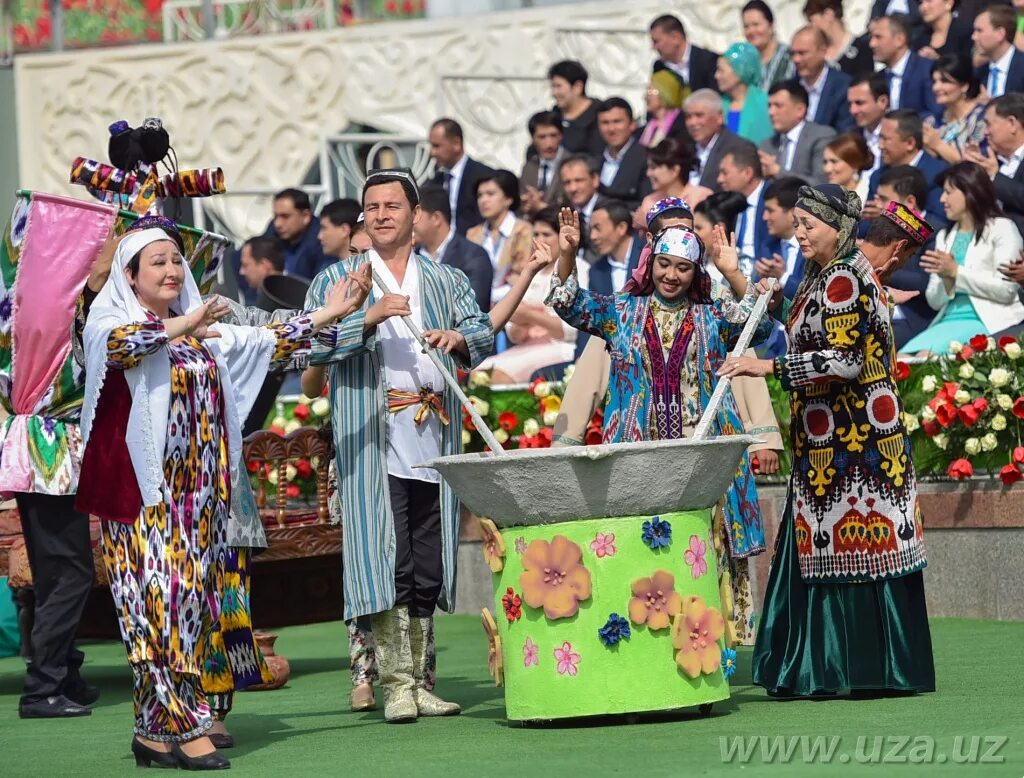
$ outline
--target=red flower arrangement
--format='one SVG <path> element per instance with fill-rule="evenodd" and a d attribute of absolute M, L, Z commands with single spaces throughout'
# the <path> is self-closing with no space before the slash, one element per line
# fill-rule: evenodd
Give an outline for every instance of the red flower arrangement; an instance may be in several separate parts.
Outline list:
<path fill-rule="evenodd" d="M 518 621 L 522 615 L 522 601 L 521 596 L 516 593 L 512 587 L 508 587 L 506 592 L 502 598 L 502 604 L 507 620 L 511 623 Z"/>

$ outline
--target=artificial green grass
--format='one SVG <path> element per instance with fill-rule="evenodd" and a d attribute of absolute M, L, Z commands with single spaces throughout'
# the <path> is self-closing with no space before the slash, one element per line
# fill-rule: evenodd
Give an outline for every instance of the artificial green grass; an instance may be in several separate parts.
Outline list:
<path fill-rule="evenodd" d="M 887 776 L 1024 776 L 1024 716 L 1022 712 L 1024 623 L 939 619 L 932 622 L 939 691 L 918 697 L 874 700 L 777 701 L 749 683 L 750 649 L 741 650 L 730 702 L 717 704 L 710 718 L 699 718 L 695 712 L 631 719 L 619 718 L 526 727 L 506 723 L 501 690 L 494 687 L 486 671 L 486 640 L 475 616 L 438 617 L 439 693 L 464 705 L 463 716 L 399 726 L 384 724 L 381 711 L 363 714 L 348 713 L 347 637 L 342 623 L 280 629 L 277 650 L 291 661 L 292 678 L 283 690 L 238 694 L 228 724 L 239 745 L 228 752 L 234 773 L 249 776 L 347 775 L 352 776 L 597 776 L 610 775 L 679 776 L 709 775 L 780 776 L 858 775 Z M 0 776 L 108 776 L 137 773 L 129 752 L 132 718 L 130 675 L 120 643 L 85 644 L 87 680 L 102 687 L 103 695 L 90 718 L 22 721 L 16 716 L 23 666 L 20 658 L 0 659 Z M 758 749 L 747 763 L 723 763 L 719 737 L 741 736 L 842 736 L 832 763 L 804 762 L 799 745 L 790 763 L 765 763 Z M 994 764 L 954 764 L 948 760 L 956 736 L 983 738 L 993 736 L 1007 737 Z M 857 736 L 887 738 L 879 756 L 903 761 L 871 765 L 856 762 Z M 946 763 L 913 764 L 927 754 L 911 741 L 901 746 L 899 736 L 935 738 L 935 759 L 943 753 Z"/>

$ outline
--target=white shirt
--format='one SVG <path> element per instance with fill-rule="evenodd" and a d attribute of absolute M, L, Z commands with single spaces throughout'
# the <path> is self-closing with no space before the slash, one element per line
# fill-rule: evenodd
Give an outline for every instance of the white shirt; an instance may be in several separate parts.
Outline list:
<path fill-rule="evenodd" d="M 795 150 L 806 121 L 802 121 L 782 136 L 787 140 L 784 148 L 783 153 L 779 161 L 780 167 L 787 172 L 791 171 L 795 154 Z"/>
<path fill-rule="evenodd" d="M 564 149 L 560 146 L 557 151 L 555 156 L 550 160 L 538 157 L 538 177 L 536 185 L 542 194 L 546 192 L 547 186 L 549 188 L 559 174 L 559 164 L 563 155 Z M 546 173 L 546 182 L 544 181 L 545 175 L 545 166 L 547 166 Z"/>
<path fill-rule="evenodd" d="M 465 168 L 468 160 L 468 156 L 464 154 L 459 160 L 450 170 L 446 171 L 450 174 L 448 193 L 453 222 L 454 222 L 457 208 L 458 195 Z"/>
<path fill-rule="evenodd" d="M 681 62 L 677 63 L 673 63 L 663 60 L 663 63 L 670 69 L 680 75 L 685 83 L 689 85 L 690 77 L 689 69 L 691 49 L 689 44 L 687 43 L 685 52 Z"/>
<path fill-rule="evenodd" d="M 1002 161 L 998 172 L 1012 179 L 1017 173 L 1021 163 L 1024 159 L 1024 145 L 1022 145 L 1008 158 L 1004 159 L 1000 158 Z"/>
<path fill-rule="evenodd" d="M 496 238 L 485 221 L 484 228 L 484 241 L 482 245 L 489 257 L 493 268 L 497 270 L 499 260 L 504 243 L 511 235 L 516 223 L 516 216 L 510 211 L 502 221 L 498 228 L 498 234 Z M 495 281 L 496 285 L 501 283 L 502 279 L 495 275 Z"/>
<path fill-rule="evenodd" d="M 785 262 L 785 268 L 782 276 L 779 282 L 779 287 L 784 287 L 794 272 L 797 258 L 800 250 L 795 235 L 781 242 L 782 256 Z"/>
<path fill-rule="evenodd" d="M 633 249 L 635 237 L 633 237 L 628 244 L 626 254 L 626 259 L 621 261 L 612 254 L 607 255 L 611 270 L 612 289 L 616 292 L 621 291 L 625 284 L 627 279 L 628 261 Z"/>
<path fill-rule="evenodd" d="M 892 67 L 888 69 L 892 75 L 889 89 L 890 93 L 890 109 L 895 110 L 901 107 L 900 103 L 903 75 L 908 64 L 911 52 L 908 50 L 900 60 Z"/>
<path fill-rule="evenodd" d="M 703 148 L 700 144 L 696 144 L 696 152 L 699 164 L 689 174 L 689 183 L 698 186 L 706 166 L 712 149 L 719 136 L 717 133 L 709 141 Z"/>
<path fill-rule="evenodd" d="M 920 150 L 914 157 L 909 164 L 913 167 L 918 167 L 924 155 L 924 150 Z"/>
<path fill-rule="evenodd" d="M 595 210 L 599 195 L 595 193 L 584 207 L 580 209 L 581 213 L 581 229 L 584 239 L 580 241 L 580 246 L 577 253 L 577 259 L 584 259 L 585 251 L 584 245 L 587 241 L 592 215 Z"/>
<path fill-rule="evenodd" d="M 438 483 L 441 477 L 437 472 L 412 467 L 441 456 L 441 423 L 435 412 L 430 412 L 420 426 L 414 423 L 418 405 L 386 415 L 387 465 L 389 474 L 401 478 Z M 423 386 L 441 394 L 447 388 L 440 372 L 409 332 L 400 317 L 392 317 L 376 326 L 386 389 L 395 389 L 418 393 Z M 373 269 L 392 293 L 408 295 L 412 321 L 421 331 L 424 327 L 420 290 L 420 270 L 414 254 L 410 258 L 401 286 L 375 251 L 371 249 L 369 255 Z M 374 283 L 374 294 L 381 297 L 385 292 Z"/>
<path fill-rule="evenodd" d="M 763 179 L 747 198 L 747 206 L 736 229 L 741 233 L 736 237 L 740 255 L 740 269 L 748 278 L 753 267 L 753 261 L 760 258 L 756 256 L 756 249 L 755 238 L 757 226 L 757 208 L 761 198 L 761 194 L 765 186 Z"/>
<path fill-rule="evenodd" d="M 864 129 L 863 133 L 866 143 L 874 158 L 873 164 L 870 170 L 864 172 L 863 176 L 868 177 L 881 166 L 880 137 L 880 121 L 877 126 L 872 130 Z"/>
<path fill-rule="evenodd" d="M 889 16 L 897 14 L 909 15 L 910 11 L 909 9 L 908 0 L 889 0 L 885 15 Z"/>
<path fill-rule="evenodd" d="M 985 86 L 988 87 L 993 86 L 989 89 L 991 98 L 1002 96 L 1005 93 L 1008 73 L 1014 53 L 1015 47 L 1011 45 L 1004 54 L 997 60 L 990 64 L 989 79 Z"/>
<path fill-rule="evenodd" d="M 441 262 L 445 251 L 452 239 L 455 233 L 454 227 L 451 227 L 447 235 L 437 248 L 436 252 L 430 253 L 424 246 L 423 253 L 425 254 L 431 259 L 436 262 Z"/>
<path fill-rule="evenodd" d="M 817 121 L 817 111 L 823 91 L 824 85 L 828 76 L 828 66 L 826 65 L 815 82 L 811 84 L 802 79 L 799 81 L 808 93 L 808 105 L 806 115 L 810 121 Z"/>
<path fill-rule="evenodd" d="M 607 148 L 603 151 L 603 161 L 600 178 L 601 184 L 609 188 L 613 183 L 619 171 L 623 157 L 633 143 L 633 139 L 631 137 L 619 151 L 617 155 L 613 156 Z"/>

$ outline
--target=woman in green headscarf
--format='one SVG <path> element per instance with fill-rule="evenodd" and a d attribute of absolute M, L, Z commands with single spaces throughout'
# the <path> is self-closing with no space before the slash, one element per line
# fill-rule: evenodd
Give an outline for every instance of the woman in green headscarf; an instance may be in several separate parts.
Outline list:
<path fill-rule="evenodd" d="M 729 129 L 757 145 L 772 136 L 774 132 L 768 114 L 768 97 L 762 86 L 762 66 L 757 48 L 746 42 L 739 42 L 729 47 L 718 60 L 715 76 L 719 89 L 723 95 L 723 109 Z"/>
<path fill-rule="evenodd" d="M 925 559 L 922 522 L 912 453 L 895 378 L 896 356 L 888 299 L 869 261 L 854 246 L 861 204 L 857 194 L 832 184 L 800 188 L 795 209 L 796 237 L 805 258 L 806 273 L 793 301 L 784 301 L 775 317 L 785 321 L 789 343 L 786 355 L 770 361 L 750 358 L 728 359 L 718 374 L 764 376 L 771 371 L 790 394 L 793 464 L 785 513 L 778 534 L 753 659 L 753 682 L 777 697 L 829 696 L 849 689 L 852 696 L 884 696 L 935 691 L 935 676 L 923 581 Z"/>

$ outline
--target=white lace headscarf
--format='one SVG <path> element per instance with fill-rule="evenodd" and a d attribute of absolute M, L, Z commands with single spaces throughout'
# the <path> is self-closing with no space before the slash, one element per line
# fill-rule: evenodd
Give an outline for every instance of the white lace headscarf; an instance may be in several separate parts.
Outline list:
<path fill-rule="evenodd" d="M 80 427 L 84 444 L 89 445 L 96 409 L 108 368 L 108 337 L 118 327 L 147 321 L 147 311 L 138 300 L 129 282 L 125 269 L 135 255 L 154 242 L 173 240 L 163 229 L 151 228 L 129 234 L 118 246 L 108 281 L 91 306 L 84 332 L 84 348 L 86 360 L 86 388 Z M 170 361 L 166 348 L 159 348 L 124 373 L 132 399 L 126 435 L 126 441 L 144 505 L 153 506 L 163 501 L 163 462 L 170 405 L 171 385 Z M 241 453 L 241 428 L 263 383 L 276 343 L 275 336 L 267 329 L 216 324 L 215 329 L 222 336 L 204 342 L 219 366 L 233 484 L 238 476 L 238 463 Z M 182 289 L 172 307 L 172 315 L 187 315 L 203 304 L 199 290 L 186 264 Z"/>

